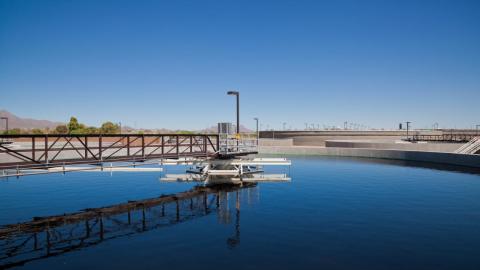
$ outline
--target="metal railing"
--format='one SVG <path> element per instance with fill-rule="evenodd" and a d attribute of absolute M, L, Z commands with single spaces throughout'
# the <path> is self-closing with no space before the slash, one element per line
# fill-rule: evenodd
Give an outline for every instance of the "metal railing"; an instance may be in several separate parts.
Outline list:
<path fill-rule="evenodd" d="M 476 135 L 472 133 L 444 133 L 446 134 L 438 135 L 422 135 L 416 134 L 412 135 L 407 138 L 408 141 L 426 141 L 447 142 L 467 142 L 474 138 Z"/>
<path fill-rule="evenodd" d="M 475 137 L 467 143 L 463 145 L 458 149 L 454 152 L 456 153 L 463 154 L 475 154 L 480 151 L 480 137 Z"/>
<path fill-rule="evenodd" d="M 162 158 L 195 157 L 206 157 L 218 154 L 220 146 L 218 135 L 214 134 L 140 134 L 136 135 L 128 134 L 117 134 L 109 135 L 87 134 L 78 135 L 68 134 L 60 135 L 0 135 L 0 140 L 10 143 L 0 143 L 0 169 L 22 168 L 41 165 L 51 166 L 67 164 L 77 164 L 122 161 L 137 161 Z"/>
<path fill-rule="evenodd" d="M 248 154 L 253 153 L 258 153 L 258 141 L 256 136 L 245 135 L 237 136 L 236 135 L 220 134 L 219 137 L 219 154 L 222 155 Z"/>

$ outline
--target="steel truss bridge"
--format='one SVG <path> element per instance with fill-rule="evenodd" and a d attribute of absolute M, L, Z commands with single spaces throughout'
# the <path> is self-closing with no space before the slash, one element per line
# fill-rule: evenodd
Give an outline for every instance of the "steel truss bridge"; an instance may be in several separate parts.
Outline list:
<path fill-rule="evenodd" d="M 41 168 L 79 164 L 101 164 L 105 162 L 113 162 L 124 161 L 129 162 L 144 161 L 150 159 L 169 159 L 183 157 L 211 157 L 218 158 L 256 153 L 256 146 L 251 145 L 247 148 L 241 148 L 238 141 L 233 143 L 225 141 L 215 134 L 115 134 L 109 135 L 87 134 L 78 135 L 68 134 L 61 135 L 0 135 L 0 170 L 11 169 Z M 225 151 L 225 143 L 230 151 Z"/>
<path fill-rule="evenodd" d="M 96 245 L 108 240 L 137 234 L 167 226 L 171 226 L 197 217 L 201 217 L 216 212 L 220 223 L 230 224 L 235 218 L 235 228 L 231 236 L 226 240 L 228 247 L 234 247 L 240 243 L 240 202 L 246 199 L 247 203 L 254 202 L 258 197 L 256 185 L 247 183 L 241 186 L 196 187 L 189 191 L 160 197 L 136 201 L 98 208 L 84 210 L 84 211 L 56 216 L 38 217 L 29 222 L 7 225 L 0 227 L 0 270 L 23 265 L 29 262 L 55 256 Z M 233 208 L 230 203 L 236 203 Z"/>

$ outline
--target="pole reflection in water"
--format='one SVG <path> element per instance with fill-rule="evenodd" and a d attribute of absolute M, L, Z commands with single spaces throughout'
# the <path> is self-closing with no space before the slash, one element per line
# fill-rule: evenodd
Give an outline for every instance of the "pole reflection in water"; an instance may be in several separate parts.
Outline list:
<path fill-rule="evenodd" d="M 56 216 L 42 217 L 35 217 L 32 221 L 23 223 L 7 225 L 0 227 L 0 269 L 19 266 L 32 261 L 59 255 L 98 244 L 104 241 L 121 237 L 133 235 L 166 226 L 170 226 L 212 213 L 217 213 L 219 223 L 231 224 L 230 203 L 235 203 L 234 214 L 235 222 L 233 235 L 227 239 L 227 247 L 233 248 L 240 243 L 240 206 L 242 200 L 250 204 L 256 201 L 258 197 L 256 184 L 246 184 L 241 185 L 229 185 L 205 187 L 197 187 L 185 192 L 153 198 L 98 208 L 84 210 L 84 211 Z"/>

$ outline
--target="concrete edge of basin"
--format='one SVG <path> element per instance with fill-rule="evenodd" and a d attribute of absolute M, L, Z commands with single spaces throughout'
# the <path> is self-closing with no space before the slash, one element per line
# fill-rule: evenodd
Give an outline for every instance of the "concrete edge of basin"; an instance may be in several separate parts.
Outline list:
<path fill-rule="evenodd" d="M 288 147 L 278 146 L 266 146 L 264 147 L 260 147 L 259 152 L 261 154 L 274 154 L 297 155 L 309 155 L 330 156 L 359 157 L 385 159 L 400 160 L 426 162 L 444 164 L 450 165 L 471 167 L 476 168 L 480 168 L 480 155 L 476 155 L 436 152 L 419 151 L 401 150 L 379 149 L 355 148 L 325 147 L 317 147 L 295 146 Z"/>

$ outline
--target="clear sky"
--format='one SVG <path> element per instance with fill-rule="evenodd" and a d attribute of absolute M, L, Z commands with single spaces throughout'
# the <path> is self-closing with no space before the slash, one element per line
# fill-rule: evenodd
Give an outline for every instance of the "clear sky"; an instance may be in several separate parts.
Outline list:
<path fill-rule="evenodd" d="M 247 126 L 254 128 L 253 117 L 258 116 L 265 126 L 280 128 L 285 121 L 288 126 L 303 128 L 305 122 L 341 126 L 347 121 L 380 128 L 393 128 L 401 121 L 411 121 L 416 128 L 430 127 L 437 121 L 441 127 L 469 127 L 480 122 L 480 1 L 387 1 L 130 1 L 46 1 L 0 0 L 0 107 L 20 116 L 25 117 L 63 121 L 74 115 L 87 124 L 96 125 L 106 120 L 121 121 L 124 125 L 151 128 L 201 129 L 221 121 L 235 121 L 234 98 L 225 94 L 227 90 L 235 89 L 241 92 L 241 121 Z"/>

